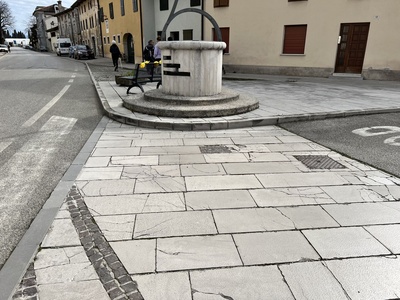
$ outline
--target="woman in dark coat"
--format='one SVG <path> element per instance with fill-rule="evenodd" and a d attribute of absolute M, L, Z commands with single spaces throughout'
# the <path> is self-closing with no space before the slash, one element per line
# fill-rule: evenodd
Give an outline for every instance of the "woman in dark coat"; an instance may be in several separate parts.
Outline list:
<path fill-rule="evenodd" d="M 113 40 L 110 48 L 110 52 L 112 56 L 113 64 L 115 68 L 114 67 L 114 71 L 118 71 L 118 59 L 122 56 L 120 51 L 117 45 L 115 40 Z"/>

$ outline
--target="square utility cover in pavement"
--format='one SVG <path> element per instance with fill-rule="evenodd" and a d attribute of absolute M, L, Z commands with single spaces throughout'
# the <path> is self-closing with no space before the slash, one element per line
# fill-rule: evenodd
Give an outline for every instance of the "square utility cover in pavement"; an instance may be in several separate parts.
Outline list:
<path fill-rule="evenodd" d="M 294 157 L 301 162 L 310 169 L 345 169 L 346 167 L 329 157 L 324 155 L 295 155 Z"/>
<path fill-rule="evenodd" d="M 224 145 L 207 145 L 203 146 L 200 146 L 200 149 L 201 153 L 205 154 L 210 153 L 230 153 L 232 152 L 231 149 Z"/>

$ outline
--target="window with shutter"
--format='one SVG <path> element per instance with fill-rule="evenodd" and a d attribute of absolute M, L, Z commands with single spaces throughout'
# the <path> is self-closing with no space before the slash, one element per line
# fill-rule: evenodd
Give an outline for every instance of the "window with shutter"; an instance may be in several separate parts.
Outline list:
<path fill-rule="evenodd" d="M 224 28 L 220 28 L 222 37 L 222 41 L 226 43 L 226 47 L 223 52 L 226 53 L 230 53 L 229 50 L 229 46 L 230 32 L 230 28 L 228 27 L 222 27 Z M 217 37 L 214 27 L 212 30 L 213 36 L 213 40 L 216 41 L 217 41 Z"/>
<path fill-rule="evenodd" d="M 229 5 L 229 0 L 214 0 L 214 7 L 228 7 Z"/>
<path fill-rule="evenodd" d="M 283 50 L 283 54 L 304 54 L 306 37 L 307 27 L 307 25 L 286 25 L 285 27 L 284 40 Z"/>

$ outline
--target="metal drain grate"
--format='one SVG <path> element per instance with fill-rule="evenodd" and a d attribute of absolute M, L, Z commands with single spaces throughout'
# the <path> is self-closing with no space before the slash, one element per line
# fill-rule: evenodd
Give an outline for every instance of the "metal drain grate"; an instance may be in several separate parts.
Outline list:
<path fill-rule="evenodd" d="M 206 145 L 204 146 L 200 146 L 200 149 L 201 153 L 230 153 L 232 152 L 231 149 L 226 146 L 222 145 Z"/>
<path fill-rule="evenodd" d="M 327 156 L 317 155 L 296 155 L 295 158 L 311 169 L 345 169 L 346 167 L 331 158 Z"/>

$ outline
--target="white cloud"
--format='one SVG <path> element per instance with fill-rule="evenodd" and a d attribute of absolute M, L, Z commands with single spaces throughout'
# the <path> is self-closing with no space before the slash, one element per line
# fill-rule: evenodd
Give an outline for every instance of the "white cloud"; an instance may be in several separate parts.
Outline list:
<path fill-rule="evenodd" d="M 14 27 L 9 31 L 15 30 L 24 32 L 34 11 L 37 6 L 49 6 L 57 3 L 57 0 L 2 0 L 7 3 L 10 8 L 15 19 Z M 62 6 L 69 8 L 76 0 L 62 0 Z"/>

